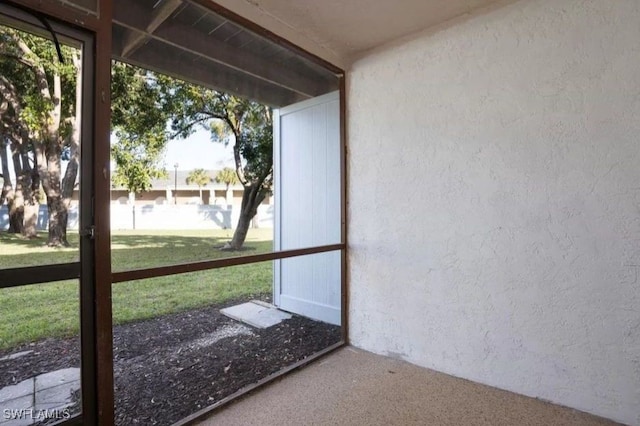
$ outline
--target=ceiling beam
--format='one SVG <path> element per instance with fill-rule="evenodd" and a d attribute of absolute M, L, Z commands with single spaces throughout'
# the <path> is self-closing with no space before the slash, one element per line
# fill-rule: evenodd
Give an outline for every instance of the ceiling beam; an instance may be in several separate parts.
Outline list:
<path fill-rule="evenodd" d="M 309 97 L 313 97 L 326 93 L 330 90 L 323 79 L 314 79 L 297 72 L 293 69 L 260 58 L 253 54 L 220 41 L 191 28 L 175 22 L 170 22 L 158 29 L 156 37 L 166 43 L 171 43 L 187 47 L 190 52 L 234 69 L 244 73 Z"/>
<path fill-rule="evenodd" d="M 299 94 L 279 87 L 267 84 L 263 81 L 246 76 L 224 68 L 216 64 L 201 62 L 185 62 L 184 58 L 180 58 L 179 52 L 169 52 L 156 49 L 140 49 L 126 58 L 114 56 L 115 59 L 137 66 L 174 77 L 191 83 L 256 101 L 274 107 L 282 107 L 306 99 Z"/>
<path fill-rule="evenodd" d="M 181 23 L 177 20 L 165 21 L 155 28 L 153 33 L 146 32 L 139 36 L 157 40 L 232 69 L 236 71 L 288 90 L 296 92 L 305 97 L 312 97 L 323 94 L 335 89 L 325 76 L 310 77 L 308 73 L 302 73 L 281 64 L 277 64 L 216 39 L 190 26 Z M 117 0 L 114 9 L 114 22 L 131 30 L 144 28 L 144 16 L 149 13 L 135 1 L 126 2 L 126 8 L 122 0 Z M 120 56 L 125 58 L 132 54 L 123 48 Z"/>
<path fill-rule="evenodd" d="M 176 9 L 182 4 L 182 0 L 160 0 L 162 1 L 159 6 L 155 7 L 151 13 L 151 17 L 149 21 L 145 26 L 142 26 L 138 29 L 144 29 L 144 32 L 130 32 L 123 44 L 123 49 L 122 56 L 128 56 L 143 45 L 150 34 L 153 34 L 156 29 L 171 16 Z"/>

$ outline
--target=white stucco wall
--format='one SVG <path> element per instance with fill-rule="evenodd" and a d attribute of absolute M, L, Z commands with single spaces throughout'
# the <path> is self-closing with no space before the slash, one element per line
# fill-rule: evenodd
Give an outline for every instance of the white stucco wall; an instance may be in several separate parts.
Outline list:
<path fill-rule="evenodd" d="M 640 113 L 640 3 L 636 0 L 524 0 L 440 31 L 380 50 L 354 64 L 348 81 L 349 207 L 349 336 L 354 345 L 468 379 L 541 398 L 631 424 L 640 424 Z"/>

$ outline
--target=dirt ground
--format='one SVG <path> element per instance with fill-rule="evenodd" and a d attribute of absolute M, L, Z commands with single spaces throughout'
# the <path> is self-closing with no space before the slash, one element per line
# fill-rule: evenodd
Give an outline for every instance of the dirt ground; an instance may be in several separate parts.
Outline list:
<path fill-rule="evenodd" d="M 244 302 L 236 301 L 222 306 L 218 305 L 114 327 L 114 358 L 116 425 L 169 425 L 261 379 L 338 342 L 340 338 L 340 328 L 297 316 L 266 329 L 258 329 L 238 322 L 220 314 L 220 308 Z M 29 355 L 0 363 L 0 387 L 14 384 L 38 374 L 69 367 L 80 366 L 79 338 L 66 339 L 49 339 L 0 352 L 0 356 L 27 350 L 34 351 Z"/>

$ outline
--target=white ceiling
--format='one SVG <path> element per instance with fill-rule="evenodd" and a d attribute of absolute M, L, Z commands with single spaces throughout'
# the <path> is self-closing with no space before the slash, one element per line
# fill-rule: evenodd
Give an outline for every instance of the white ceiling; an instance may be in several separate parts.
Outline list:
<path fill-rule="evenodd" d="M 329 60 L 334 59 L 343 65 L 368 50 L 413 33 L 430 28 L 495 3 L 505 3 L 499 0 L 239 0 L 219 0 L 220 4 L 287 38 L 295 34 L 297 40 L 290 40 L 315 53 L 324 52 L 324 57 Z M 310 42 L 316 45 L 312 48 L 305 44 Z"/>

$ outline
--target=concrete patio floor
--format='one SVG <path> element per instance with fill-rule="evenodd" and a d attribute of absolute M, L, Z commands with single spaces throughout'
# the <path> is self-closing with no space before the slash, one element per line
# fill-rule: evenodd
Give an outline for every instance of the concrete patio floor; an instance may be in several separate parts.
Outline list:
<path fill-rule="evenodd" d="M 418 367 L 411 364 L 346 347 L 222 409 L 204 421 L 200 425 L 355 425 L 559 425 L 612 425 L 616 423 L 581 412 Z"/>

